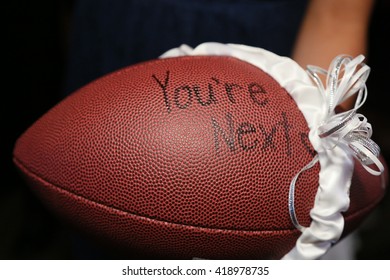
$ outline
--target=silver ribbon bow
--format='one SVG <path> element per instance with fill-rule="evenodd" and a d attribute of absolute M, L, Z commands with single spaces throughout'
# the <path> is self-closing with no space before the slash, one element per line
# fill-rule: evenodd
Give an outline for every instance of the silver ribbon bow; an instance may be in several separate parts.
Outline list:
<path fill-rule="evenodd" d="M 363 166 L 367 171 L 374 175 L 380 175 L 384 169 L 383 165 L 379 160 L 380 148 L 374 141 L 370 139 L 372 135 L 372 128 L 370 123 L 368 123 L 364 115 L 357 113 L 357 110 L 365 103 L 367 96 L 367 92 L 366 81 L 369 75 L 370 69 L 363 61 L 365 56 L 360 55 L 353 59 L 349 56 L 339 56 L 334 59 L 331 64 L 328 72 L 318 67 L 312 66 L 308 66 L 307 71 L 312 78 L 316 83 L 327 107 L 327 114 L 323 123 L 318 129 L 320 138 L 325 139 L 324 144 L 325 148 L 330 149 L 337 145 L 342 145 L 348 148 L 353 155 Z M 354 107 L 350 110 L 336 114 L 335 107 L 345 101 L 356 94 L 356 99 Z M 319 73 L 327 75 L 326 85 L 325 89 L 317 73 Z M 373 164 L 376 166 L 377 170 L 368 166 Z"/>
<path fill-rule="evenodd" d="M 365 84 L 370 72 L 370 68 L 364 63 L 364 56 L 360 55 L 353 59 L 349 56 L 342 55 L 335 58 L 332 62 L 328 71 L 316 66 L 307 66 L 307 72 L 316 84 L 323 98 L 324 103 L 326 107 L 326 114 L 322 124 L 318 128 L 318 135 L 322 140 L 323 146 L 327 149 L 331 149 L 337 146 L 341 146 L 344 150 L 348 150 L 363 166 L 370 173 L 378 176 L 383 173 L 384 167 L 379 159 L 380 149 L 378 145 L 371 139 L 372 133 L 372 128 L 365 117 L 356 111 L 365 103 L 367 96 L 367 88 Z M 303 231 L 304 227 L 299 224 L 295 212 L 294 202 L 295 184 L 300 174 L 306 170 L 314 166 L 318 159 L 317 155 L 313 160 L 302 169 L 293 179 L 290 185 L 289 198 L 289 211 L 291 219 L 296 228 Z M 336 107 L 356 94 L 356 100 L 353 108 L 347 111 L 339 113 L 335 112 Z M 326 87 L 325 87 L 318 74 L 326 75 Z M 377 166 L 372 169 L 372 165 Z"/>

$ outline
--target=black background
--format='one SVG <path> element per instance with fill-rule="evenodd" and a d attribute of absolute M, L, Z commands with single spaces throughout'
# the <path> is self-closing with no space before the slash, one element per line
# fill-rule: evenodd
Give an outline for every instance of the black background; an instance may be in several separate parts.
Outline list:
<path fill-rule="evenodd" d="M 52 106 L 60 101 L 66 64 L 67 42 L 69 23 L 73 5 L 73 1 L 25 1 L 4 1 L 2 12 L 5 27 L 2 40 L 3 58 L 2 70 L 4 83 L 1 98 L 0 177 L 0 259 L 69 259 L 114 258 L 118 256 L 95 252 L 92 244 L 88 254 L 84 255 L 77 248 L 82 242 L 86 246 L 84 241 L 80 242 L 72 230 L 47 211 L 22 180 L 12 162 L 12 150 L 17 137 Z M 390 115 L 386 97 L 390 92 L 389 24 L 390 6 L 388 0 L 377 1 L 370 27 L 368 63 L 372 70 L 368 81 L 369 97 L 362 111 L 374 127 L 373 139 L 379 144 L 386 159 L 390 163 L 390 134 L 389 125 Z M 380 206 L 369 218 L 360 231 L 360 243 L 357 255 L 357 259 L 390 259 L 390 198 L 388 193 Z"/>

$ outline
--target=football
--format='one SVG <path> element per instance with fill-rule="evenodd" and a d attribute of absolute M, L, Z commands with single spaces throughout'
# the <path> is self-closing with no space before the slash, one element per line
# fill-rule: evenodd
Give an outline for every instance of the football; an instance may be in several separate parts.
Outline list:
<path fill-rule="evenodd" d="M 290 185 L 294 177 L 299 174 L 295 183 L 294 198 L 295 217 L 303 227 L 309 227 L 312 221 L 310 213 L 315 202 L 319 184 L 320 163 L 316 162 L 305 171 L 300 172 L 317 154 L 309 138 L 310 129 L 306 119 L 286 88 L 282 87 L 269 73 L 247 62 L 231 56 L 204 55 L 160 58 L 123 68 L 91 82 L 64 99 L 41 117 L 20 136 L 15 145 L 13 160 L 31 188 L 48 208 L 61 218 L 88 234 L 115 246 L 168 258 L 245 259 L 280 259 L 293 249 L 302 232 L 294 225 L 289 208 Z M 354 164 L 350 190 L 350 204 L 347 211 L 341 213 L 345 221 L 341 238 L 354 231 L 375 208 L 384 196 L 383 177 L 370 174 L 354 157 Z"/>

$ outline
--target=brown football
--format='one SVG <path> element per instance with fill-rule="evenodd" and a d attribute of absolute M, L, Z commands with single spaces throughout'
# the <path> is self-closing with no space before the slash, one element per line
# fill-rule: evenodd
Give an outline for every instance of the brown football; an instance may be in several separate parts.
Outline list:
<path fill-rule="evenodd" d="M 14 151 L 14 162 L 24 175 L 31 187 L 48 207 L 57 214 L 86 232 L 123 247 L 171 258 L 243 259 L 279 259 L 293 247 L 300 233 L 291 222 L 288 206 L 289 185 L 292 179 L 316 154 L 309 141 L 307 122 L 288 92 L 270 76 L 257 67 L 235 58 L 223 56 L 192 56 L 152 60 L 122 69 L 91 82 L 62 101 L 39 119 L 18 139 Z M 351 205 L 345 216 L 346 225 L 344 235 L 354 230 L 376 206 L 384 195 L 380 177 L 371 175 L 356 162 L 351 189 Z M 314 167 L 302 174 L 296 183 L 295 202 L 297 217 L 302 225 L 309 226 L 311 219 L 309 215 L 317 191 L 320 166 L 318 162 Z"/>

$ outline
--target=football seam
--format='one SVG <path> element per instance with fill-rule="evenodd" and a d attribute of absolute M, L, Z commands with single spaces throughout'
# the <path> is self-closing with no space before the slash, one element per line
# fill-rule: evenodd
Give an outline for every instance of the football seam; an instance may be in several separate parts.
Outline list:
<path fill-rule="evenodd" d="M 344 219 L 347 220 L 352 220 L 356 218 L 356 216 L 360 215 L 362 213 L 372 210 L 381 202 L 383 197 L 381 196 L 374 200 L 369 204 L 362 208 L 350 213 L 346 212 L 343 213 Z M 365 218 L 361 221 L 363 222 L 367 219 Z M 348 213 L 348 216 L 345 216 L 346 213 Z"/>
<path fill-rule="evenodd" d="M 147 216 L 134 213 L 111 206 L 105 205 L 99 202 L 92 200 L 68 190 L 62 188 L 48 181 L 29 169 L 18 159 L 14 156 L 13 160 L 16 165 L 27 175 L 33 177 L 37 180 L 43 182 L 47 186 L 53 188 L 57 192 L 62 193 L 69 197 L 75 197 L 75 198 L 96 206 L 102 208 L 120 213 L 122 215 L 126 215 L 133 216 L 136 218 L 143 219 L 152 222 L 156 222 L 164 224 L 168 224 L 172 226 L 181 227 L 195 228 L 201 231 L 229 232 L 234 232 L 243 234 L 248 233 L 246 234 L 260 233 L 265 234 L 269 233 L 269 234 L 290 232 L 299 231 L 295 228 L 291 229 L 265 230 L 248 230 L 234 229 L 220 228 L 204 227 L 196 225 L 176 223 L 171 221 L 167 221 L 160 219 L 152 218 Z"/>
<path fill-rule="evenodd" d="M 186 224 L 181 224 L 170 221 L 166 221 L 161 219 L 152 218 L 144 215 L 140 215 L 136 213 L 132 213 L 128 211 L 111 206 L 105 205 L 99 202 L 97 202 L 75 193 L 64 189 L 48 181 L 26 167 L 20 160 L 15 157 L 12 158 L 14 162 L 26 175 L 30 175 L 40 181 L 52 188 L 57 192 L 62 192 L 64 195 L 82 200 L 90 204 L 93 204 L 98 207 L 103 208 L 120 213 L 122 215 L 126 215 L 133 216 L 139 219 L 143 219 L 148 221 L 172 225 L 172 226 L 196 228 L 200 230 L 216 231 L 221 232 L 233 232 L 248 233 L 248 234 L 257 232 L 260 233 L 276 233 L 291 232 L 298 231 L 295 228 L 291 229 L 267 230 L 252 230 L 232 229 L 220 228 L 204 227 L 196 225 Z M 348 216 L 344 215 L 348 212 L 343 213 L 344 219 L 347 221 L 353 220 L 360 214 L 369 211 L 381 202 L 381 197 L 379 197 L 363 208 L 357 210 L 348 214 Z"/>

